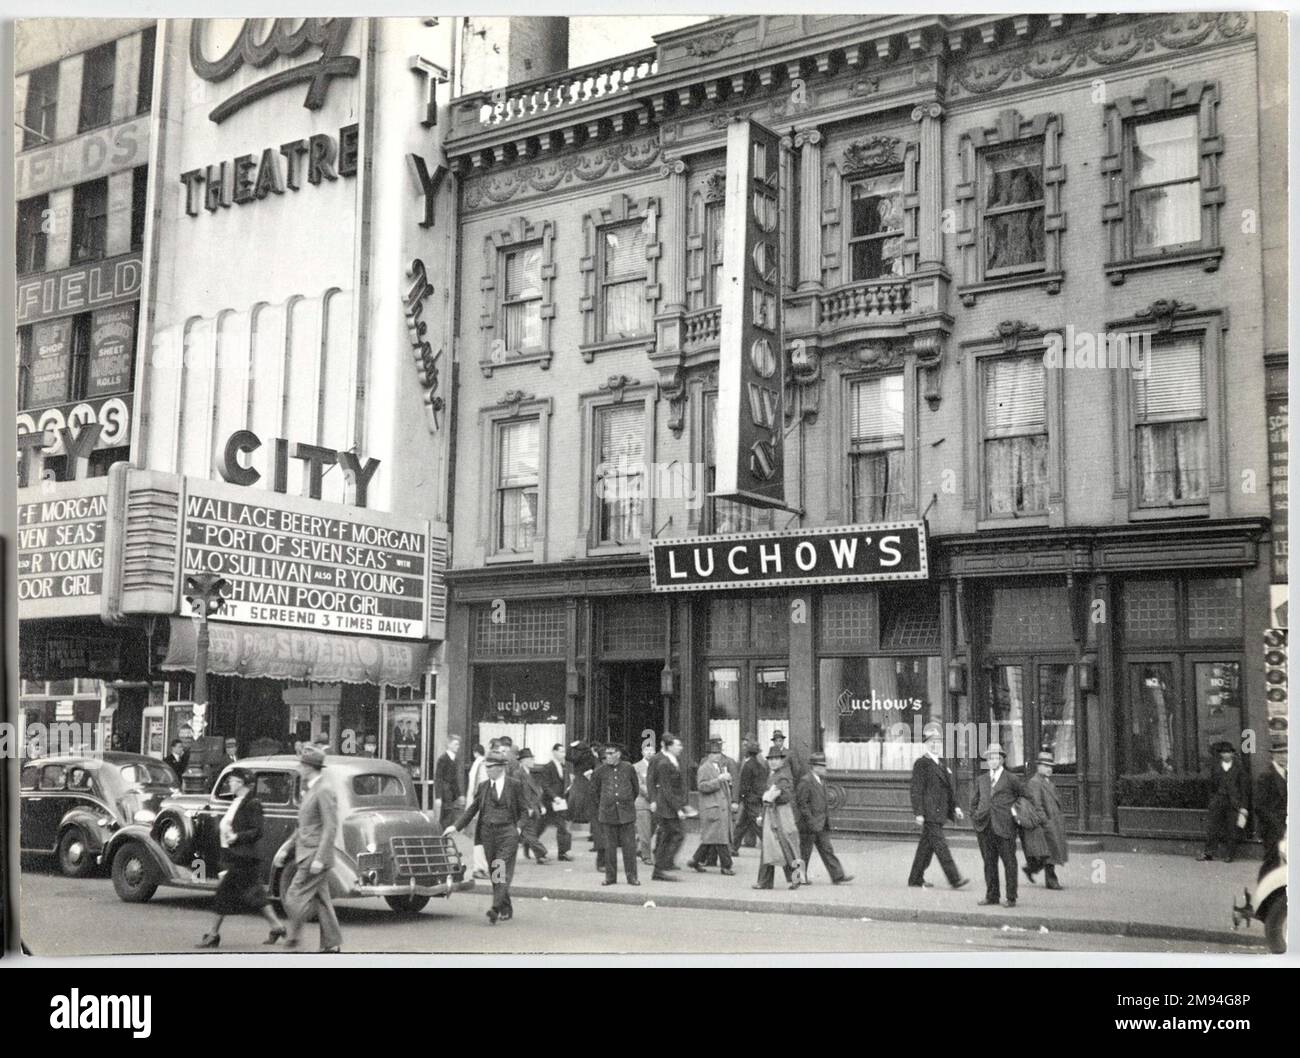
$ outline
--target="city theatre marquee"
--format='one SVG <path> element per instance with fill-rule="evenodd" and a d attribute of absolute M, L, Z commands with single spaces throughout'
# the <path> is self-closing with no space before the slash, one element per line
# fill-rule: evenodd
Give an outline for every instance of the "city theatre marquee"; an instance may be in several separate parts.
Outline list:
<path fill-rule="evenodd" d="M 927 539 L 924 521 L 798 530 L 793 532 L 759 532 L 654 541 L 650 552 L 652 589 L 660 592 L 720 589 L 744 589 L 926 579 L 928 575 Z"/>

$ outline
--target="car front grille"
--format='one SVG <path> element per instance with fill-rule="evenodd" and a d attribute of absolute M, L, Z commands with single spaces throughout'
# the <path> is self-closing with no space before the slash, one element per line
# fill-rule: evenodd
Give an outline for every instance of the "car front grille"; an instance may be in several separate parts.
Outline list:
<path fill-rule="evenodd" d="M 395 877 L 400 878 L 413 877 L 420 879 L 456 874 L 464 871 L 459 851 L 453 842 L 440 836 L 391 837 L 390 841 Z"/>

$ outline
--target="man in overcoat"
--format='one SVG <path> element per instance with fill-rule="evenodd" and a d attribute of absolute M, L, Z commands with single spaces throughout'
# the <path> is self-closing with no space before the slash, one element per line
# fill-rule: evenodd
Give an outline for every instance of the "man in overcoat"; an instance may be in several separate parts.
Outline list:
<path fill-rule="evenodd" d="M 1021 820 L 1021 837 L 1026 859 L 1024 873 L 1032 884 L 1040 871 L 1045 871 L 1046 888 L 1050 890 L 1062 890 L 1055 868 L 1068 862 L 1068 846 L 1066 838 L 1065 823 L 1058 793 L 1051 780 L 1054 764 L 1054 754 L 1047 749 L 1037 755 L 1036 772 L 1025 785 L 1025 796 L 1037 811 L 1038 823 L 1030 827 L 1025 820 Z"/>
<path fill-rule="evenodd" d="M 1259 872 L 1259 878 L 1282 862 L 1278 844 L 1286 831 L 1287 809 L 1287 782 L 1288 748 L 1285 734 L 1275 735 L 1271 748 L 1271 762 L 1257 780 L 1255 794 L 1255 807 L 1258 833 L 1263 846 L 1264 859 Z"/>
<path fill-rule="evenodd" d="M 626 879 L 629 885 L 639 885 L 637 865 L 636 832 L 636 801 L 639 791 L 638 777 L 634 765 L 622 759 L 622 747 L 614 743 L 607 743 L 604 748 L 606 762 L 593 773 L 590 793 L 605 842 L 604 857 L 605 885 L 614 885 L 617 881 L 618 854 L 621 848 Z"/>
<path fill-rule="evenodd" d="M 709 739 L 706 748 L 706 754 L 697 771 L 697 783 L 700 817 L 700 844 L 687 865 L 703 874 L 706 854 L 712 852 L 721 866 L 721 874 L 730 876 L 734 874 L 732 867 L 732 779 L 723 757 L 721 739 Z"/>
<path fill-rule="evenodd" d="M 756 738 L 752 735 L 746 737 L 746 759 L 741 769 L 737 793 L 740 809 L 734 832 L 732 849 L 733 855 L 738 853 L 740 846 L 754 848 L 761 833 L 762 797 L 767 786 L 768 768 Z"/>
<path fill-rule="evenodd" d="M 687 788 L 680 761 L 682 742 L 675 734 L 666 731 L 662 737 L 662 750 L 651 762 L 647 782 L 652 814 L 655 818 L 657 831 L 657 845 L 654 851 L 654 870 L 652 876 L 655 880 L 677 882 L 668 872 L 675 869 L 675 858 L 684 840 L 683 822 L 687 803 Z"/>
<path fill-rule="evenodd" d="M 760 867 L 757 881 L 752 889 L 773 889 L 775 867 L 780 864 L 790 889 L 797 889 L 804 879 L 804 862 L 797 851 L 799 839 L 795 805 L 795 787 L 788 758 L 784 750 L 775 744 L 768 752 L 769 779 L 762 798 L 764 805 Z"/>
<path fill-rule="evenodd" d="M 1209 778 L 1211 790 L 1206 821 L 1206 842 L 1198 861 L 1213 861 L 1217 852 L 1222 851 L 1224 862 L 1232 862 L 1246 825 L 1248 816 L 1250 781 L 1245 768 L 1236 757 L 1235 749 L 1229 741 L 1219 741 L 1213 748 L 1218 758 Z"/>

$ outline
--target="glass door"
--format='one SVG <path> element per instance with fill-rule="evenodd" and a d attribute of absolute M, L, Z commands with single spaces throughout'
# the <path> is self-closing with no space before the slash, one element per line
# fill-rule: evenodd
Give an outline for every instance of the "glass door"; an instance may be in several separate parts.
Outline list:
<path fill-rule="evenodd" d="M 744 734 L 756 735 L 761 752 L 765 754 L 772 743 L 772 734 L 779 730 L 785 735 L 790 747 L 789 717 L 788 670 L 784 663 L 755 660 L 749 661 L 738 660 L 708 665 L 707 680 L 708 736 L 722 739 L 724 753 L 736 761 L 744 759 L 741 743 Z"/>
<path fill-rule="evenodd" d="M 1041 749 L 1051 750 L 1055 758 L 1055 774 L 1071 774 L 1078 765 L 1076 666 L 1067 659 L 1048 656 L 1014 658 L 994 658 L 988 668 L 987 697 L 989 740 L 1001 742 L 1007 756 L 1006 766 L 1032 773 L 1034 760 Z"/>
<path fill-rule="evenodd" d="M 1152 656 L 1145 658 L 1130 658 L 1127 664 L 1127 705 L 1124 770 L 1129 773 L 1172 774 L 1185 769 L 1182 698 L 1180 674 L 1176 659 L 1168 656 Z"/>

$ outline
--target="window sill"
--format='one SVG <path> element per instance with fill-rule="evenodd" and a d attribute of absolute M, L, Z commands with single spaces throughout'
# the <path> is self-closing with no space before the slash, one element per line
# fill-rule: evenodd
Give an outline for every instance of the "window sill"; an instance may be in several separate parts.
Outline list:
<path fill-rule="evenodd" d="M 1158 255 L 1108 263 L 1104 266 L 1106 275 L 1112 285 L 1123 285 L 1128 273 L 1156 268 L 1193 264 L 1200 264 L 1206 272 L 1214 272 L 1218 270 L 1223 254 L 1222 247 L 1196 249 L 1163 255 Z"/>
<path fill-rule="evenodd" d="M 956 291 L 965 307 L 972 307 L 980 296 L 1003 291 L 1036 287 L 1045 287 L 1048 294 L 1057 294 L 1061 291 L 1065 273 L 1058 271 L 1049 273 L 1043 272 L 1005 276 L 978 283 L 958 287 Z"/>
<path fill-rule="evenodd" d="M 988 517 L 978 521 L 976 525 L 977 531 L 1013 528 L 1027 528 L 1048 527 L 1050 523 L 1050 514 L 1043 513 L 1018 517 L 1009 516 L 992 518 Z"/>
<path fill-rule="evenodd" d="M 655 334 L 646 335 L 621 338 L 581 345 L 579 349 L 584 361 L 588 363 L 593 362 L 597 354 L 621 350 L 641 348 L 648 352 L 652 350 L 656 342 Z"/>
<path fill-rule="evenodd" d="M 484 376 L 490 378 L 494 371 L 511 367 L 533 364 L 539 365 L 542 370 L 548 370 L 555 353 L 548 350 L 524 354 L 508 355 L 499 360 L 484 359 L 479 361 L 480 369 Z"/>
<path fill-rule="evenodd" d="M 639 555 L 647 553 L 644 543 L 638 542 L 634 544 L 608 544 L 588 545 L 585 550 L 586 557 L 595 558 L 609 556 L 616 556 Z"/>
<path fill-rule="evenodd" d="M 517 565 L 532 564 L 536 561 L 534 553 L 524 554 L 505 553 L 499 554 L 489 554 L 484 556 L 484 565 Z"/>
<path fill-rule="evenodd" d="M 1210 514 L 1210 508 L 1208 503 L 1187 504 L 1162 507 L 1147 507 L 1130 509 L 1129 515 L 1130 521 L 1160 521 L 1178 519 L 1208 518 Z"/>

